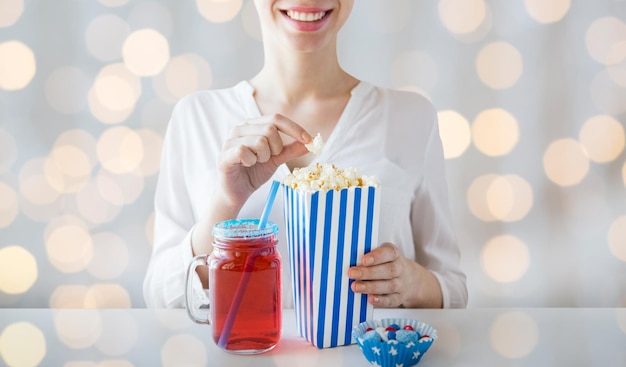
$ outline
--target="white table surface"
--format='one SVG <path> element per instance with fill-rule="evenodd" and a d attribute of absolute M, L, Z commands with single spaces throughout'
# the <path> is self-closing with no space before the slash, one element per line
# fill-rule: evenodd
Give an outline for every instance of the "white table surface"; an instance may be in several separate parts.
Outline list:
<path fill-rule="evenodd" d="M 191 323 L 184 310 L 117 309 L 86 310 L 82 309 L 0 309 L 0 365 L 7 365 L 16 360 L 40 359 L 40 366 L 89 367 L 169 366 L 217 366 L 250 367 L 359 366 L 370 366 L 356 345 L 319 350 L 297 335 L 293 310 L 284 310 L 282 339 L 273 351 L 253 356 L 240 356 L 227 353 L 217 348 L 210 337 L 210 327 Z M 492 308 L 455 310 L 375 309 L 374 318 L 395 317 L 407 317 L 420 320 L 433 326 L 439 331 L 439 337 L 417 366 L 585 366 L 626 367 L 626 309 L 600 308 L 596 309 L 531 308 L 527 309 Z M 31 341 L 25 344 L 19 340 L 24 337 Z"/>

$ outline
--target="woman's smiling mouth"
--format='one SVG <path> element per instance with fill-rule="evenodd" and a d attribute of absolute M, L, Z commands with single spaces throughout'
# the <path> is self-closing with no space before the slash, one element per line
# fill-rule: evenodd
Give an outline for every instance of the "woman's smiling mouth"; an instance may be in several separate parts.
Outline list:
<path fill-rule="evenodd" d="M 308 22 L 313 22 L 321 20 L 327 13 L 326 11 L 316 12 L 303 12 L 292 10 L 287 10 L 283 12 L 290 18 L 297 21 Z"/>

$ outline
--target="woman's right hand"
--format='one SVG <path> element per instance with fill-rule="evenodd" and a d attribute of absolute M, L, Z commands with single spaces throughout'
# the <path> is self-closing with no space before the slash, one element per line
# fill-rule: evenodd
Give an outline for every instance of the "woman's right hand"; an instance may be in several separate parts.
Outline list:
<path fill-rule="evenodd" d="M 309 152 L 304 145 L 312 141 L 311 135 L 301 126 L 289 119 L 279 114 L 272 114 L 249 120 L 244 123 L 233 128 L 223 146 L 219 159 L 219 189 L 222 199 L 226 201 L 231 208 L 240 208 L 255 190 L 271 178 L 278 167 L 290 160 L 301 156 Z M 281 134 L 294 140 L 293 141 L 285 143 Z"/>
<path fill-rule="evenodd" d="M 311 143 L 312 137 L 298 124 L 281 115 L 275 114 L 249 120 L 233 128 L 223 145 L 222 150 L 218 158 L 218 184 L 209 201 L 205 217 L 198 222 L 193 232 L 191 242 L 193 255 L 206 254 L 212 252 L 212 228 L 215 223 L 229 219 L 236 218 L 241 208 L 253 192 L 270 179 L 280 165 L 292 159 L 302 156 L 308 152 L 304 144 Z M 204 266 L 197 269 L 204 287 L 206 288 L 208 276 Z M 283 134 L 288 142 L 283 142 Z"/>

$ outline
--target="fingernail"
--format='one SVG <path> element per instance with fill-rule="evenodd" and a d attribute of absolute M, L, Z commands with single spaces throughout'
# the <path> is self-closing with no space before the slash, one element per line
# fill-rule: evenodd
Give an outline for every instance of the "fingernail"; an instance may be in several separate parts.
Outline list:
<path fill-rule="evenodd" d="M 361 271 L 357 269 L 352 269 L 350 272 L 350 277 L 354 279 L 354 278 L 358 278 L 361 277 Z"/>
<path fill-rule="evenodd" d="M 379 303 L 380 299 L 380 298 L 375 296 L 373 300 L 375 304 L 376 303 Z"/>
<path fill-rule="evenodd" d="M 312 140 L 312 136 L 306 131 L 304 131 L 301 135 L 302 138 L 305 143 L 307 143 L 311 141 Z"/>
<path fill-rule="evenodd" d="M 365 265 L 371 265 L 375 262 L 374 261 L 373 257 L 365 257 L 364 264 Z"/>
<path fill-rule="evenodd" d="M 365 285 L 361 284 L 357 284 L 356 286 L 356 290 L 357 292 L 361 292 L 365 291 Z"/>

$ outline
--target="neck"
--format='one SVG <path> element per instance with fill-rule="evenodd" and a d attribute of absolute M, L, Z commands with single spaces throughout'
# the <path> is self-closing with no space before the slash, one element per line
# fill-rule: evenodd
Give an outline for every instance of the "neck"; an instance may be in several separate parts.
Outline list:
<path fill-rule="evenodd" d="M 296 52 L 265 44 L 265 60 L 264 65 L 260 72 L 250 81 L 257 93 L 266 97 L 271 96 L 275 101 L 288 104 L 312 98 L 330 98 L 339 94 L 344 94 L 353 88 L 358 81 L 342 69 L 339 64 L 335 44 L 330 45 L 324 49 L 313 52 Z"/>

